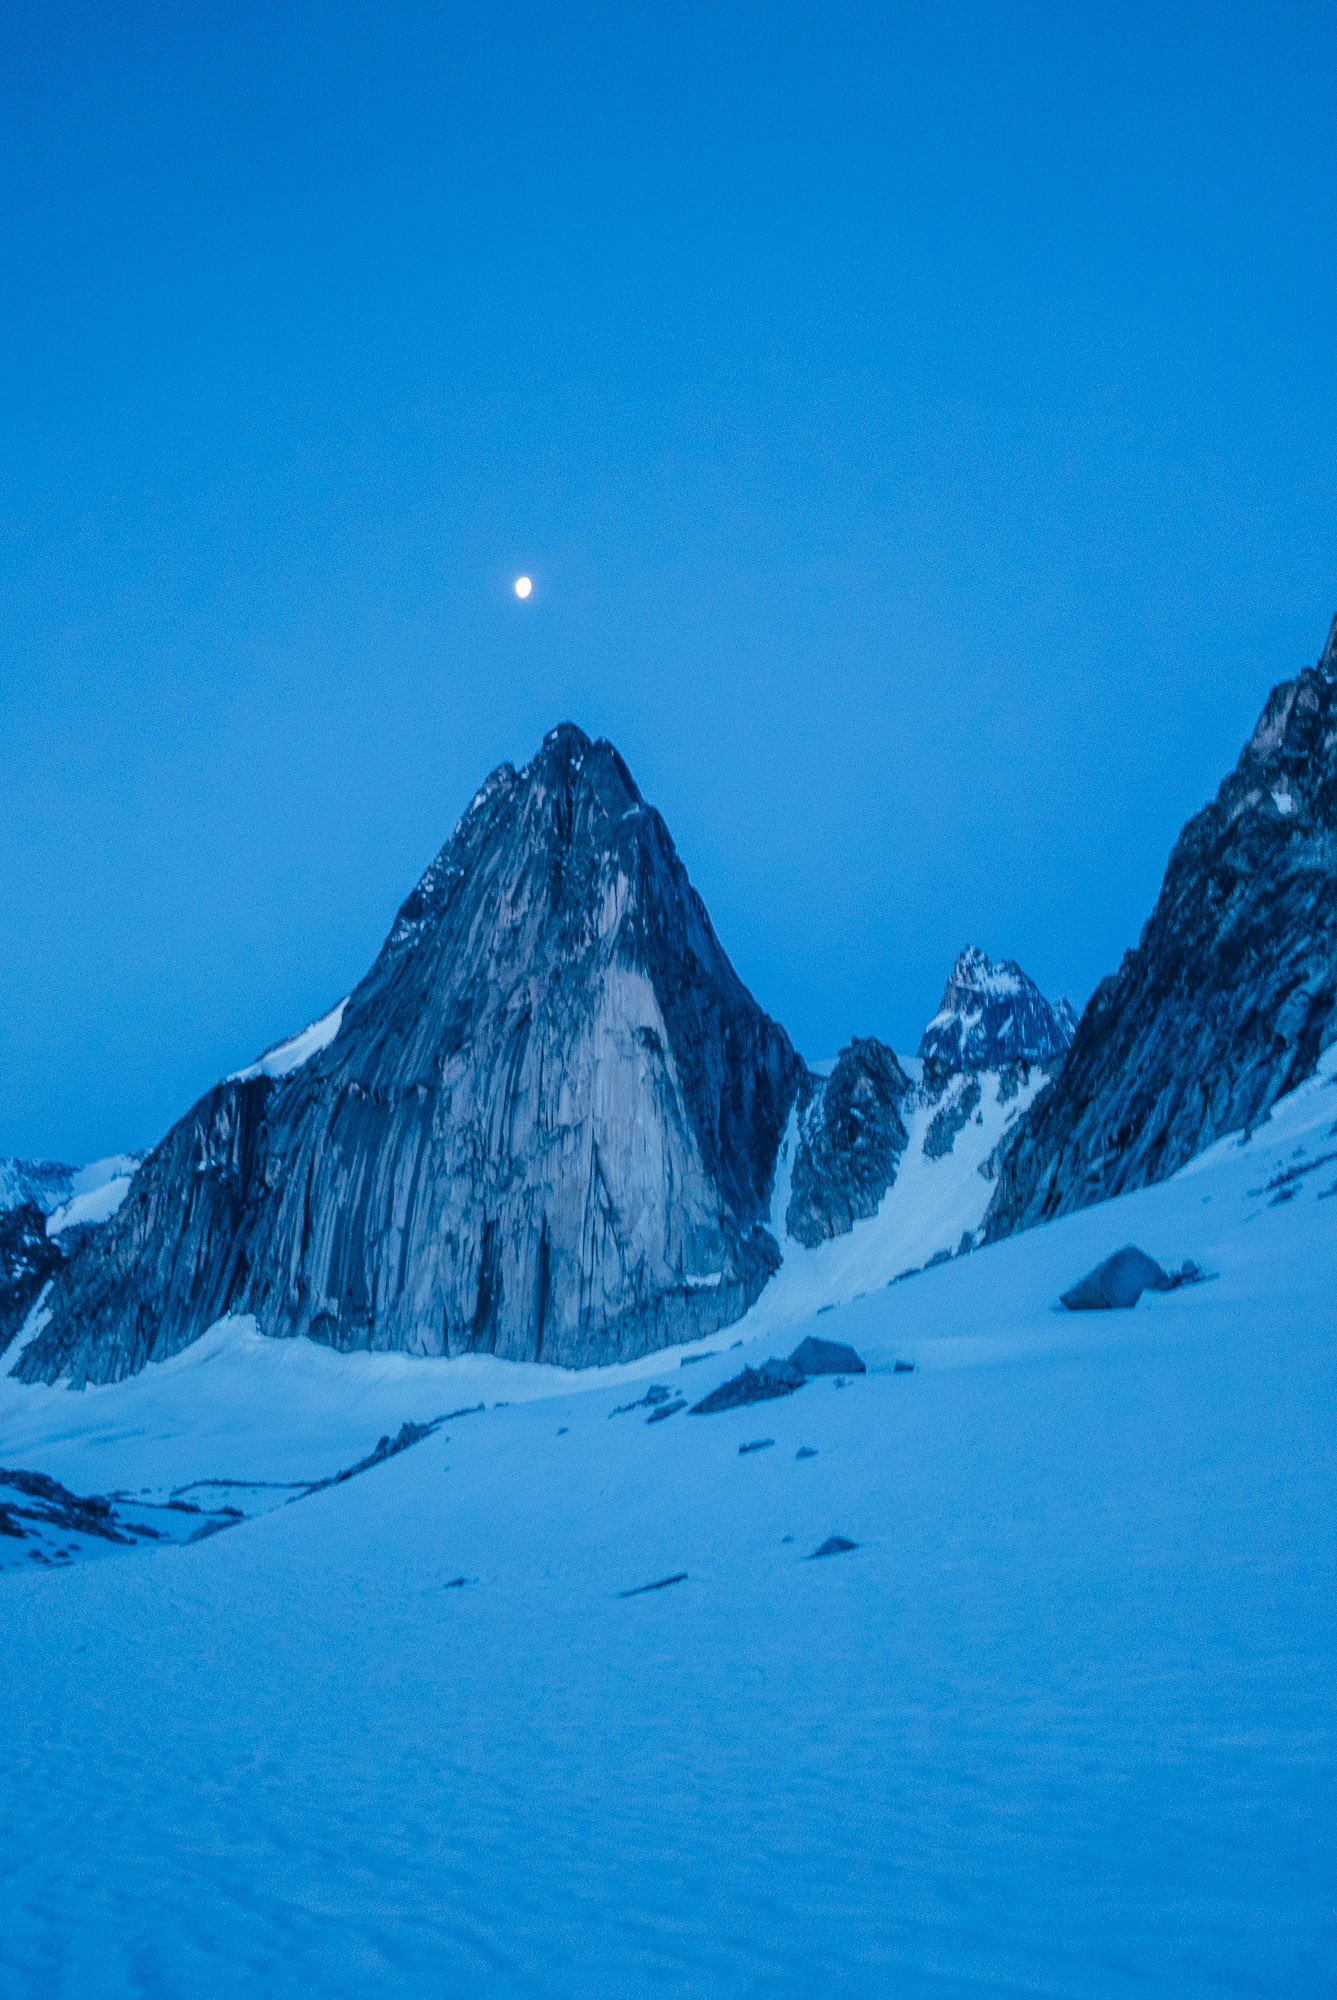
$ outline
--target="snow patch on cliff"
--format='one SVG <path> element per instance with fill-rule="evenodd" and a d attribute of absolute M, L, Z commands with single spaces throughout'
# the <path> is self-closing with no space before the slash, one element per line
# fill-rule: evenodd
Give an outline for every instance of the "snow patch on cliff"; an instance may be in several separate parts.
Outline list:
<path fill-rule="evenodd" d="M 329 1046 L 338 1034 L 347 1003 L 347 995 L 333 1009 L 298 1033 L 275 1045 L 253 1064 L 229 1075 L 227 1082 L 246 1082 L 262 1075 L 275 1079 L 287 1076 Z"/>

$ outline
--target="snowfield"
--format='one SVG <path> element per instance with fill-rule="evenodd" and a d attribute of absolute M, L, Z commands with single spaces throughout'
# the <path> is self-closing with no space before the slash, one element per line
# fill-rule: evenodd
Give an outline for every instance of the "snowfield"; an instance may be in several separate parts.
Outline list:
<path fill-rule="evenodd" d="M 1337 1090 L 1327 1074 L 1296 1092 L 1248 1142 L 1225 1140 L 1170 1182 L 889 1285 L 930 1243 L 914 1243 L 909 1191 L 853 1234 L 787 1262 L 746 1322 L 696 1351 L 576 1376 L 475 1358 L 433 1363 L 265 1341 L 238 1321 L 127 1384 L 77 1394 L 0 1379 L 0 1463 L 47 1473 L 80 1493 L 238 1492 L 251 1519 L 206 1540 L 1 1575 L 0 1992 L 9 2000 L 126 1996 L 617 1995 L 1319 1995 L 1335 1990 L 1337 1883 Z M 700 1396 L 808 1331 L 855 1345 L 870 1372 L 736 1411 L 651 1422 L 650 1385 Z M 1173 1267 L 1192 1257 L 1211 1279 L 1117 1314 L 1065 1314 L 1057 1294 L 1128 1241 Z M 384 1433 L 461 1411 L 425 1440 L 346 1482 L 293 1502 L 293 1487 L 362 1459 Z M 858 1546 L 813 1561 L 832 1535 Z"/>

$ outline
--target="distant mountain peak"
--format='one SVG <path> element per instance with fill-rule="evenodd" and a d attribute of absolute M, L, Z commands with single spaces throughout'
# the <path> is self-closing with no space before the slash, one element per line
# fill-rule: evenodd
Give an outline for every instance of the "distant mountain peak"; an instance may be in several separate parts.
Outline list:
<path fill-rule="evenodd" d="M 1065 999 L 1052 1004 L 1014 960 L 992 961 L 978 946 L 970 945 L 958 953 L 937 1013 L 925 1028 L 918 1053 L 925 1063 L 943 1074 L 1000 1069 L 1017 1061 L 1044 1067 L 1066 1052 L 1078 1025 L 1074 1009 Z"/>

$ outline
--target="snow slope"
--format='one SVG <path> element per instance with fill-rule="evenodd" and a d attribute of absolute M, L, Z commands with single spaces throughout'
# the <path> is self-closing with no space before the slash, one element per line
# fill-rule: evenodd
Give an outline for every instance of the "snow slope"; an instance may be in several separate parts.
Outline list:
<path fill-rule="evenodd" d="M 474 1359 L 430 1364 L 261 1342 L 236 1323 L 122 1386 L 74 1395 L 0 1380 L 0 1461 L 45 1470 L 82 1491 L 333 1472 L 403 1420 L 486 1402 L 382 1467 L 197 1544 L 0 1578 L 6 1698 L 0 1709 L 0 1993 L 27 1996 L 438 1995 L 1310 1995 L 1333 1990 L 1337 1651 L 1337 1356 L 1331 1282 L 1337 1233 L 1337 1090 L 1323 1077 L 1286 1100 L 1247 1145 L 1227 1140 L 1171 1181 L 892 1285 L 822 1315 L 815 1330 L 858 1346 L 870 1374 L 723 1415 L 647 1423 L 646 1384 L 704 1393 L 781 1342 L 776 1321 L 738 1349 L 577 1376 Z M 1124 1241 L 1213 1272 L 1212 1281 L 1111 1315 L 1065 1315 L 1056 1294 Z M 807 1559 L 833 1533 L 859 1545 L 829 1560 Z"/>
<path fill-rule="evenodd" d="M 110 1156 L 79 1169 L 53 1163 L 12 1159 L 0 1161 L 0 1212 L 31 1202 L 49 1215 L 48 1235 L 76 1221 L 100 1221 L 115 1210 L 144 1154 Z M 106 1194 L 114 1182 L 120 1184 L 118 1197 Z M 99 1203 L 105 1207 L 105 1213 L 96 1213 Z"/>
<path fill-rule="evenodd" d="M 994 1187 L 979 1170 L 1048 1079 L 1041 1070 L 1031 1070 L 1028 1082 L 1005 1099 L 999 1072 L 978 1073 L 981 1096 L 978 1108 L 956 1135 L 950 1151 L 934 1159 L 923 1146 L 935 1117 L 970 1079 L 965 1074 L 953 1079 L 945 1096 L 915 1102 L 905 1117 L 908 1139 L 893 1181 L 873 1218 L 855 1223 L 852 1231 L 808 1249 L 792 1238 L 786 1229 L 797 1127 L 793 1118 L 782 1142 L 769 1225 L 782 1251 L 783 1265 L 736 1331 L 749 1338 L 773 1333 L 776 1337 L 815 1314 L 849 1302 L 921 1268 L 932 1258 L 957 1253 L 964 1236 L 973 1235 L 983 1221 Z M 918 1059 L 898 1058 L 917 1084 L 922 1067 Z"/>

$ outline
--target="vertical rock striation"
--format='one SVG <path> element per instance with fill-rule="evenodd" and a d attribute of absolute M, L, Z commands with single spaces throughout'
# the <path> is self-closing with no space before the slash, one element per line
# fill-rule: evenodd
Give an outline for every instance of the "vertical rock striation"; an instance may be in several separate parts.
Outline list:
<path fill-rule="evenodd" d="M 253 1313 L 266 1334 L 310 1336 L 339 1348 L 447 1354 L 470 1350 L 577 1366 L 629 1357 L 730 1324 L 754 1301 L 779 1256 L 764 1226 L 777 1152 L 803 1068 L 783 1031 L 758 1008 L 731 968 L 658 813 L 646 805 L 615 749 L 564 724 L 526 768 L 495 771 L 401 909 L 378 959 L 339 1014 L 292 1048 L 315 1050 L 295 1068 L 263 1063 L 214 1088 L 170 1133 L 138 1174 L 120 1212 L 72 1257 L 51 1290 L 51 1321 L 20 1355 L 24 1379 L 114 1380 L 183 1348 L 224 1312 Z"/>
<path fill-rule="evenodd" d="M 1172 853 L 1158 902 L 1135 949 L 1093 995 L 1057 1081 L 1039 1099 L 1005 1154 L 985 1227 L 989 1240 L 1167 1176 L 1219 1136 L 1255 1126 L 1278 1098 L 1308 1077 L 1337 1029 L 1337 630 L 1336 619 L 1318 666 L 1273 689 L 1252 737 L 1214 800 L 1187 824 Z"/>

